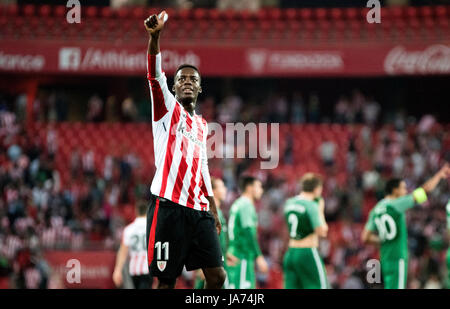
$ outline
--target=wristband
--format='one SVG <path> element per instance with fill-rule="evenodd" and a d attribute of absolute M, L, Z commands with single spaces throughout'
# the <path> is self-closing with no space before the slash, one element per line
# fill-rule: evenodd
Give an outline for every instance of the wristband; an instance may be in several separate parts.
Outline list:
<path fill-rule="evenodd" d="M 415 199 L 419 204 L 423 203 L 427 201 L 427 195 L 424 189 L 422 188 L 417 188 L 417 189 L 413 191 L 413 195 Z"/>

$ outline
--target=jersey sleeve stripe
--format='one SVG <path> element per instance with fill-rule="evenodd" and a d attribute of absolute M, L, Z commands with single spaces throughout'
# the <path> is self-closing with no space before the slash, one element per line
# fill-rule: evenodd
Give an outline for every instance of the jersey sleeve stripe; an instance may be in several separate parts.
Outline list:
<path fill-rule="evenodd" d="M 149 80 L 150 86 L 152 93 L 153 116 L 153 119 L 155 122 L 160 120 L 168 111 L 166 106 L 164 96 L 160 85 L 158 81 L 154 79 L 150 79 L 152 80 Z"/>

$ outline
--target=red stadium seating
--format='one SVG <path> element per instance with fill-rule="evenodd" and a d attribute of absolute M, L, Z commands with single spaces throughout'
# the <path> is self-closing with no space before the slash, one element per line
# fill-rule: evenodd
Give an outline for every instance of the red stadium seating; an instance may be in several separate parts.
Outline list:
<path fill-rule="evenodd" d="M 259 40 L 270 45 L 270 40 L 278 42 L 283 40 L 293 43 L 303 44 L 305 40 L 331 41 L 344 40 L 356 41 L 393 40 L 398 41 L 403 39 L 420 41 L 434 39 L 449 39 L 450 6 L 440 5 L 438 6 L 406 7 L 382 7 L 382 24 L 369 25 L 364 21 L 369 8 L 310 8 L 294 9 L 264 8 L 256 12 L 197 8 L 191 10 L 185 9 L 179 10 L 171 8 L 166 9 L 170 17 L 166 32 L 167 40 L 178 40 L 194 29 L 198 21 L 200 31 L 193 33 L 196 40 L 241 40 L 250 41 Z M 68 10 L 64 5 L 51 6 L 30 4 L 21 6 L 14 5 L 0 6 L 0 14 L 13 22 L 14 28 L 4 26 L 0 30 L 0 37 L 10 37 L 20 39 L 32 39 L 45 35 L 48 39 L 61 40 L 73 37 L 82 39 L 109 40 L 114 38 L 130 40 L 141 40 L 137 30 L 145 17 L 159 12 L 161 8 L 127 7 L 117 9 L 89 6 L 83 7 L 83 27 L 67 27 L 66 23 L 61 22 Z M 60 36 L 68 29 L 74 28 L 84 30 L 77 34 L 73 30 L 69 30 L 66 36 Z M 34 18 L 44 18 L 45 22 L 36 23 L 27 21 Z M 105 34 L 110 30 L 110 35 Z M 126 37 L 120 38 L 125 33 Z"/>

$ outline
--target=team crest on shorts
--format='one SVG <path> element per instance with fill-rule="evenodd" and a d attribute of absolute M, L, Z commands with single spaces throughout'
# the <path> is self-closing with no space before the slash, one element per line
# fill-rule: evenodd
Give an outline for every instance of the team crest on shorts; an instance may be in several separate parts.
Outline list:
<path fill-rule="evenodd" d="M 157 265 L 158 269 L 162 272 L 164 271 L 166 267 L 167 261 L 157 261 Z"/>

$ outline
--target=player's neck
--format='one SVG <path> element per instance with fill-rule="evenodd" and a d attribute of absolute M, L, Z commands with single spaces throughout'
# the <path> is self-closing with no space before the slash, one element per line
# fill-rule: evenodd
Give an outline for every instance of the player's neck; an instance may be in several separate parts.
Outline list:
<path fill-rule="evenodd" d="M 390 200 L 398 198 L 397 196 L 393 195 L 387 195 L 386 194 L 385 199 L 389 199 Z"/>
<path fill-rule="evenodd" d="M 312 201 L 314 200 L 314 194 L 309 192 L 301 192 L 298 196 L 302 199 Z"/>
<path fill-rule="evenodd" d="M 245 192 L 240 196 L 244 197 L 248 199 L 253 203 L 254 203 L 254 199 L 252 195 L 249 193 Z"/>
<path fill-rule="evenodd" d="M 189 113 L 190 116 L 193 116 L 194 114 L 196 103 L 196 101 L 194 100 L 188 100 L 190 101 L 185 100 L 185 101 L 178 99 L 178 96 L 177 99 L 181 104 L 185 110 Z"/>

